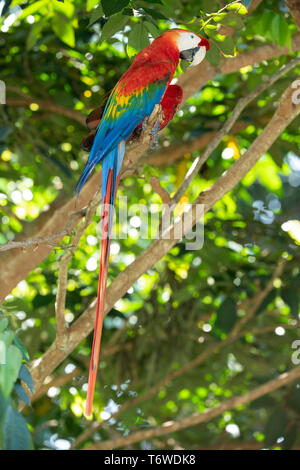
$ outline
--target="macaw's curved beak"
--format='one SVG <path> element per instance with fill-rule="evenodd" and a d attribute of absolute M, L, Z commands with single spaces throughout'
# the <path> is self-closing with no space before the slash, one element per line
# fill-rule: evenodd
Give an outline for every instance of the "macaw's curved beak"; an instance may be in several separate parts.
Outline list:
<path fill-rule="evenodd" d="M 193 47 L 195 48 L 188 49 L 180 52 L 180 57 L 181 59 L 186 61 L 193 62 L 195 56 L 198 51 L 199 51 L 200 47 Z"/>

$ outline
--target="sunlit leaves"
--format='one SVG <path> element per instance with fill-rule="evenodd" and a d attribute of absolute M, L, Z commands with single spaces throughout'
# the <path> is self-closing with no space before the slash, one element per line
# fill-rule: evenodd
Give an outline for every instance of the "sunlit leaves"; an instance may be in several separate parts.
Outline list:
<path fill-rule="evenodd" d="M 212 407 L 227 397 L 252 390 L 271 373 L 291 367 L 292 343 L 297 337 L 299 267 L 296 238 L 282 230 L 284 222 L 296 218 L 299 170 L 290 168 L 286 153 L 292 151 L 297 156 L 299 144 L 299 122 L 295 121 L 267 155 L 263 156 L 243 181 L 217 203 L 205 217 L 204 249 L 187 252 L 184 241 L 178 242 L 165 258 L 139 278 L 105 319 L 101 376 L 106 385 L 96 389 L 96 418 L 109 405 L 117 409 L 132 396 L 141 396 L 168 374 L 190 364 L 208 348 L 222 344 L 271 277 L 283 251 L 291 258 L 276 285 L 266 297 L 245 329 L 245 336 L 216 351 L 203 362 L 160 390 L 155 397 L 127 410 L 116 423 L 109 422 L 111 429 L 127 434 L 136 426 L 150 426 Z M 205 58 L 216 67 L 223 55 L 246 55 L 263 42 L 284 42 L 285 35 L 295 31 L 290 15 L 267 0 L 249 15 L 240 16 L 238 10 L 225 10 L 213 16 L 225 3 L 217 1 L 169 1 L 167 10 L 158 2 L 118 2 L 119 11 L 107 15 L 98 0 L 70 2 L 74 8 L 64 10 L 64 2 L 42 2 L 37 10 L 14 24 L 0 39 L 5 40 L 0 66 L 5 80 L 21 94 L 9 93 L 10 100 L 22 100 L 22 92 L 33 97 L 28 107 L 7 106 L 4 113 L 8 121 L 0 129 L 0 206 L 1 244 L 11 240 L 41 214 L 41 221 L 53 208 L 52 202 L 56 196 L 64 203 L 71 198 L 74 185 L 88 155 L 77 151 L 85 128 L 74 119 L 37 107 L 34 99 L 81 111 L 82 122 L 91 108 L 99 105 L 106 91 L 111 90 L 130 64 L 129 57 L 148 44 L 148 36 L 156 37 L 173 24 L 160 17 L 165 15 L 183 27 L 208 36 L 212 47 Z M 275 72 L 288 60 L 288 54 L 249 66 L 230 74 L 217 74 L 186 102 L 160 138 L 160 151 L 164 158 L 172 146 L 187 144 L 188 153 L 161 165 L 144 165 L 137 177 L 122 179 L 118 193 L 127 196 L 129 206 L 140 203 L 148 207 L 161 202 L 148 181 L 153 171 L 171 194 L 231 112 L 237 101 Z M 12 293 L 3 305 L 12 317 L 33 361 L 51 346 L 55 336 L 55 301 L 59 260 L 63 250 L 53 246 L 52 252 Z M 86 378 L 85 366 L 92 344 L 90 336 L 72 351 L 72 360 L 83 369 L 79 377 L 54 390 L 25 410 L 35 427 L 33 434 L 36 448 L 50 447 L 55 434 L 70 440 L 81 434 Z M 195 179 L 187 195 L 191 201 L 209 187 L 249 148 L 261 130 L 269 122 L 283 90 L 297 76 L 292 73 L 248 106 L 231 135 L 213 152 Z M 232 422 L 239 425 L 241 442 L 251 436 L 264 447 L 264 425 L 276 404 L 289 407 L 288 426 L 281 428 L 285 441 L 274 445 L 289 448 L 295 440 L 294 421 L 299 408 L 298 391 L 286 386 L 284 394 L 272 394 L 272 398 L 215 418 L 210 423 L 175 435 L 181 447 L 213 445 Z M 76 320 L 94 300 L 97 292 L 97 271 L 86 267 L 96 267 L 99 256 L 99 211 L 82 239 L 69 265 L 65 318 Z M 133 231 L 123 239 L 114 241 L 110 262 L 109 283 L 151 242 L 141 238 Z M 8 405 L 17 407 L 21 401 L 30 403 L 26 391 L 33 386 L 27 365 L 23 362 L 10 394 L 6 401 L 0 392 L 0 418 L 5 416 Z M 76 49 L 62 40 L 51 26 L 61 16 L 69 21 L 76 35 Z M 27 353 L 8 330 L 8 317 L 0 318 L 0 332 L 9 339 L 8 344 L 20 349 L 24 361 L 28 361 Z M 55 378 L 66 373 L 62 365 L 51 374 Z M 98 439 L 107 439 L 106 431 L 100 429 Z M 118 226 L 123 234 L 125 222 L 118 220 Z M 28 51 L 25 58 L 22 53 L 26 40 Z M 280 336 L 275 332 L 278 321 L 281 325 Z M 23 197 L 30 188 L 30 201 Z M 297 235 L 298 228 L 294 223 L 293 234 Z M 278 14 L 288 26 L 288 33 Z M 200 148 L 193 143 L 199 138 Z M 66 167 L 70 175 L 63 176 Z M 71 243 L 67 236 L 63 243 Z"/>
<path fill-rule="evenodd" d="M 27 7 L 23 10 L 21 15 L 19 16 L 19 20 L 21 20 L 25 18 L 38 12 L 41 13 L 47 8 L 49 3 L 48 0 L 38 0 Z"/>
<path fill-rule="evenodd" d="M 66 0 L 63 1 L 65 2 L 61 2 L 57 0 L 52 0 L 52 4 L 55 12 L 64 16 L 71 20 L 74 18 L 75 12 L 75 8 L 74 4 L 70 1 Z"/>
<path fill-rule="evenodd" d="M 95 7 L 98 5 L 98 8 L 101 4 L 100 5 L 99 0 L 87 0 L 86 4 L 86 8 L 87 12 L 89 12 Z"/>
<path fill-rule="evenodd" d="M 57 14 L 56 16 L 52 18 L 52 28 L 55 33 L 60 40 L 71 47 L 75 47 L 75 34 L 74 29 L 68 18 L 61 14 Z"/>
<path fill-rule="evenodd" d="M 247 8 L 241 3 L 243 2 L 234 2 L 236 3 L 228 4 L 227 9 L 231 11 L 234 11 L 241 15 L 246 15 L 248 12 Z"/>

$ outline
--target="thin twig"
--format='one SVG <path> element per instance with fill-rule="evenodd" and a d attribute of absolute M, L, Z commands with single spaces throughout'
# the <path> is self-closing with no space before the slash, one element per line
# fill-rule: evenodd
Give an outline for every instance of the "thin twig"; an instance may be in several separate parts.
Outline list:
<path fill-rule="evenodd" d="M 9 250 L 19 248 L 25 249 L 31 246 L 36 247 L 41 244 L 46 244 L 50 246 L 57 246 L 62 248 L 55 240 L 60 239 L 65 236 L 70 234 L 71 228 L 76 220 L 81 217 L 84 211 L 80 211 L 72 213 L 68 222 L 65 227 L 61 230 L 53 234 L 46 237 L 39 237 L 22 241 L 11 241 L 6 244 L 0 245 L 0 252 L 8 251 Z"/>
<path fill-rule="evenodd" d="M 68 278 L 68 265 L 78 247 L 80 240 L 86 229 L 91 222 L 94 214 L 100 202 L 100 192 L 98 191 L 85 210 L 85 217 L 81 223 L 74 231 L 74 236 L 72 241 L 72 245 L 63 255 L 60 261 L 59 265 L 58 286 L 55 305 L 56 317 L 56 323 L 58 346 L 60 349 L 65 349 L 68 338 L 65 321 L 65 307 Z"/>

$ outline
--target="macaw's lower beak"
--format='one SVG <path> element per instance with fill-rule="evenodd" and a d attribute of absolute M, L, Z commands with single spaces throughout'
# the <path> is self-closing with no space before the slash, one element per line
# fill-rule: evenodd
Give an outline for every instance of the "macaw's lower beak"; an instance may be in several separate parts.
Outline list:
<path fill-rule="evenodd" d="M 188 49 L 180 52 L 180 57 L 181 59 L 186 61 L 193 62 L 195 56 L 198 51 L 199 51 L 200 47 L 196 47 L 194 48 Z"/>

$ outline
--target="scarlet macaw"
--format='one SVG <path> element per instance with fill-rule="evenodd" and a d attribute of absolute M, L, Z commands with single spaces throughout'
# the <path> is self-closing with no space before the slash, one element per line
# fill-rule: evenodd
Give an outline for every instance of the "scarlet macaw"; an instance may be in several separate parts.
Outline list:
<path fill-rule="evenodd" d="M 182 88 L 178 85 L 169 85 L 160 103 L 162 108 L 163 120 L 159 124 L 159 130 L 161 130 L 168 125 L 168 123 L 172 120 L 178 109 L 181 103 L 183 94 Z M 101 105 L 90 113 L 86 121 L 88 128 L 92 130 L 84 137 L 80 145 L 83 150 L 90 152 L 93 144 L 97 128 L 103 115 L 105 107 L 111 93 L 108 93 L 104 98 Z M 143 124 L 139 124 L 134 130 L 131 136 L 126 140 L 129 141 L 138 136 Z"/>
<path fill-rule="evenodd" d="M 101 212 L 102 234 L 95 328 L 94 333 L 85 412 L 87 416 L 91 416 L 96 378 L 98 365 L 105 304 L 105 299 L 113 212 L 121 167 L 126 148 L 126 142 L 137 128 L 143 123 L 144 119 L 150 116 L 156 104 L 163 103 L 163 99 L 172 93 L 171 82 L 180 58 L 191 62 L 191 65 L 197 65 L 203 60 L 209 47 L 208 40 L 188 30 L 174 29 L 166 32 L 157 38 L 137 55 L 132 64 L 116 85 L 109 97 L 105 106 L 102 117 L 97 127 L 95 135 L 91 137 L 91 151 L 87 162 L 75 189 L 78 196 L 86 181 L 98 163 L 102 161 L 102 207 Z M 93 126 L 95 115 L 92 114 L 88 123 Z M 96 112 L 96 122 L 99 117 Z M 164 117 L 168 122 L 169 116 Z"/>

